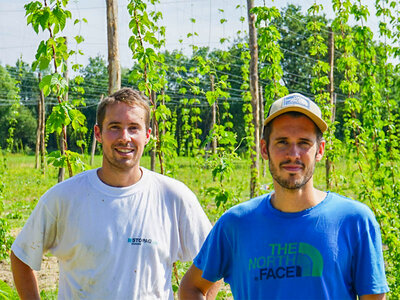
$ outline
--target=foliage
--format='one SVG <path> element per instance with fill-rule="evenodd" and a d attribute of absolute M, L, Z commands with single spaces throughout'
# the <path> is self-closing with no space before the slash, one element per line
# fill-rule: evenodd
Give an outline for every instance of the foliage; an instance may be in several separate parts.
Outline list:
<path fill-rule="evenodd" d="M 325 25 L 321 20 L 319 14 L 323 9 L 322 5 L 313 4 L 308 10 L 309 20 L 307 24 L 307 29 L 311 34 L 308 39 L 310 55 L 315 59 L 315 63 L 312 68 L 311 92 L 315 95 L 314 101 L 318 103 L 321 109 L 323 118 L 326 122 L 328 126 L 328 129 L 324 136 L 326 143 L 325 153 L 327 173 L 326 174 L 326 188 L 327 190 L 331 189 L 334 178 L 337 185 L 337 179 L 334 171 L 335 167 L 334 162 L 341 154 L 340 142 L 335 137 L 336 123 L 334 120 L 334 115 L 335 109 L 332 98 L 334 97 L 329 88 L 330 82 L 328 75 L 330 73 L 331 67 L 327 61 L 326 63 L 323 59 L 328 52 L 327 42 L 323 34 L 323 30 Z"/>
<path fill-rule="evenodd" d="M 85 103 L 79 100 L 70 102 L 66 101 L 68 89 L 68 83 L 62 75 L 67 69 L 67 61 L 70 56 L 77 52 L 68 50 L 65 37 L 60 36 L 66 25 L 66 20 L 72 18 L 71 12 L 65 9 L 68 1 L 53 0 L 50 7 L 45 0 L 43 5 L 40 1 L 31 2 L 25 5 L 27 20 L 27 24 L 30 24 L 36 33 L 38 34 L 40 30 L 49 32 L 49 39 L 41 42 L 37 49 L 36 58 L 32 66 L 33 71 L 37 69 L 44 70 L 48 69 L 51 63 L 54 65 L 54 73 L 44 76 L 39 85 L 45 96 L 52 94 L 56 96 L 59 104 L 54 107 L 47 121 L 46 128 L 49 133 L 55 132 L 59 135 L 63 135 L 63 145 L 59 145 L 63 151 L 59 154 L 65 157 L 65 161 L 69 171 L 69 175 L 73 176 L 71 163 L 75 160 L 67 155 L 72 153 L 64 150 L 68 150 L 67 143 L 67 126 L 71 123 L 73 130 L 86 133 L 85 118 L 83 114 L 73 106 L 75 102 L 80 104 Z M 76 36 L 75 39 L 78 44 L 84 40 L 81 36 Z M 71 68 L 76 71 L 79 69 L 80 65 L 74 63 Z M 74 82 L 80 82 L 80 77 L 76 77 Z M 80 20 L 75 20 L 76 25 Z M 82 139 L 79 145 L 82 146 Z"/>
<path fill-rule="evenodd" d="M 32 102 L 32 100 L 37 100 L 39 98 L 39 94 L 38 79 L 36 75 L 32 70 L 29 64 L 25 62 L 20 57 L 17 61 L 15 66 L 5 66 L 13 79 L 18 82 L 19 96 L 20 103 L 30 109 L 35 117 L 37 116 L 36 106 L 30 105 Z"/>
<path fill-rule="evenodd" d="M 174 153 L 175 143 L 171 141 L 171 135 L 167 134 L 161 134 L 161 130 L 165 130 L 172 127 L 168 122 L 171 113 L 165 102 L 169 100 L 169 97 L 165 97 L 164 90 L 166 86 L 166 72 L 164 64 L 164 56 L 159 52 L 161 47 L 165 44 L 165 27 L 157 24 L 162 18 L 162 13 L 156 10 L 152 11 L 148 9 L 148 4 L 154 5 L 160 2 L 156 0 L 146 1 L 130 1 L 127 6 L 131 19 L 128 27 L 133 31 L 128 43 L 132 53 L 132 58 L 138 62 L 137 67 L 132 70 L 129 79 L 137 84 L 139 90 L 149 97 L 152 109 L 153 134 L 155 135 L 155 150 L 158 155 L 161 173 L 165 174 L 164 165 L 164 152 Z M 156 93 L 161 92 L 161 105 L 157 103 L 157 98 Z M 173 154 L 171 160 L 176 156 Z M 163 146 L 167 147 L 164 151 Z M 160 129 L 160 122 L 162 123 Z"/>
<path fill-rule="evenodd" d="M 93 58 L 89 58 L 88 64 L 83 68 L 78 71 L 83 80 L 80 84 L 74 81 L 70 82 L 69 91 L 70 96 L 74 99 L 82 98 L 88 106 L 82 106 L 80 111 L 85 115 L 87 122 L 87 128 L 93 128 L 96 121 L 96 115 L 97 103 L 108 94 L 108 76 L 107 63 L 102 56 L 99 55 Z M 84 93 L 81 93 L 78 88 L 83 89 Z"/>
<path fill-rule="evenodd" d="M 278 41 L 280 40 L 281 36 L 277 28 L 272 21 L 281 17 L 279 10 L 275 7 L 254 7 L 254 12 L 257 16 L 256 25 L 259 31 L 259 40 L 260 48 L 259 52 L 260 60 L 262 64 L 260 72 L 260 77 L 267 80 L 267 84 L 265 86 L 265 97 L 267 106 L 269 106 L 272 102 L 288 93 L 287 88 L 282 85 L 281 80 L 283 76 L 283 71 L 280 64 L 283 58 L 283 54 L 280 48 Z"/>
<path fill-rule="evenodd" d="M 262 78 L 266 81 L 264 88 L 265 107 L 269 107 L 273 101 L 287 94 L 288 92 L 287 87 L 283 86 L 281 83 L 283 75 L 283 70 L 281 66 L 281 62 L 283 58 L 283 54 L 278 41 L 280 40 L 281 36 L 274 22 L 274 21 L 282 17 L 276 7 L 267 7 L 255 7 L 253 10 L 257 18 L 255 24 L 258 30 L 259 37 L 258 44 L 260 45 L 259 50 L 260 72 L 260 78 Z M 257 169 L 252 169 L 252 178 L 259 179 L 258 170 Z M 266 116 L 262 115 L 260 119 L 264 120 Z M 261 187 L 257 186 L 255 187 L 258 189 Z M 259 132 L 262 132 L 261 127 Z M 258 180 L 257 181 L 256 180 L 258 186 Z"/>
<path fill-rule="evenodd" d="M 14 152 L 22 151 L 26 151 L 28 152 L 35 147 L 35 132 L 37 124 L 35 119 L 31 111 L 25 106 L 20 105 L 14 112 L 15 117 L 14 118 L 16 124 L 13 130 L 13 148 Z M 0 136 L 6 136 L 9 131 L 10 126 L 10 122 L 8 121 L 10 117 L 10 110 L 14 108 L 12 106 L 1 109 L 4 113 L 0 115 Z M 6 140 L 0 140 L 0 147 L 5 148 L 7 147 Z"/>
<path fill-rule="evenodd" d="M 398 136 L 396 126 L 394 106 L 389 93 L 391 77 L 387 63 L 381 64 L 376 63 L 378 55 L 372 39 L 373 34 L 369 28 L 364 25 L 369 15 L 367 8 L 359 3 L 352 4 L 348 1 L 335 1 L 335 8 L 338 14 L 334 22 L 335 29 L 341 33 L 336 40 L 338 47 L 343 53 L 342 57 L 338 62 L 338 67 L 345 75 L 340 87 L 347 96 L 344 113 L 345 121 L 344 131 L 347 149 L 355 158 L 357 162 L 357 167 L 361 175 L 361 183 L 356 191 L 360 200 L 368 204 L 372 208 L 381 227 L 383 244 L 388 248 L 384 252 L 385 259 L 387 266 L 388 281 L 391 291 L 390 296 L 396 298 L 400 296 L 398 281 L 400 274 L 400 267 L 399 260 L 400 256 L 399 245 L 400 223 L 398 205 L 400 190 L 398 182 L 399 170 L 396 164 L 399 160 L 398 149 Z M 351 28 L 348 24 L 349 16 L 353 16 L 358 23 L 355 27 Z M 378 76 L 383 76 L 384 85 L 380 85 L 377 80 Z M 387 61 L 387 57 L 383 56 L 383 61 Z M 382 101 L 383 94 L 387 100 Z"/>
<path fill-rule="evenodd" d="M 3 97 L 11 104 L 9 108 L 1 108 L 0 113 L 4 116 L 3 121 L 7 121 L 7 133 L 2 136 L 7 138 L 5 140 L 6 144 L 6 148 L 8 151 L 12 151 L 14 146 L 14 131 L 17 125 L 16 119 L 18 115 L 19 102 L 19 98 L 18 93 L 19 93 L 18 82 L 14 80 L 6 69 L 0 66 L 0 77 L 1 81 L 0 86 L 0 92 L 2 97 Z"/>
<path fill-rule="evenodd" d="M 0 98 L 3 100 L 13 99 L 17 98 L 18 90 L 15 85 L 16 85 L 16 81 L 15 81 L 7 70 L 7 69 L 2 66 L 0 66 Z"/>
<path fill-rule="evenodd" d="M 324 41 L 328 41 L 327 26 L 328 21 L 324 15 L 315 15 L 312 17 L 308 14 L 303 14 L 300 6 L 290 4 L 282 9 L 278 18 L 274 18 L 271 22 L 276 28 L 280 35 L 278 42 L 283 56 L 281 59 L 281 66 L 284 72 L 282 79 L 284 84 L 290 92 L 298 92 L 311 96 L 310 90 L 312 74 L 312 70 L 315 60 L 309 57 L 310 47 L 309 38 L 313 36 L 313 32 L 309 30 L 307 25 L 311 21 L 318 22 L 322 27 L 319 34 Z M 327 62 L 327 56 L 320 53 L 320 60 Z"/>
<path fill-rule="evenodd" d="M 3 281 L 0 280 L 0 299 L 3 300 L 18 300 L 19 298 L 17 293 L 16 290 L 13 289 Z"/>
<path fill-rule="evenodd" d="M 4 156 L 0 154 L 0 260 L 4 259 L 8 257 L 11 246 L 13 240 L 9 233 L 10 229 L 7 219 L 2 217 L 2 213 L 4 209 L 4 191 L 6 187 L 5 179 L 7 166 Z"/>

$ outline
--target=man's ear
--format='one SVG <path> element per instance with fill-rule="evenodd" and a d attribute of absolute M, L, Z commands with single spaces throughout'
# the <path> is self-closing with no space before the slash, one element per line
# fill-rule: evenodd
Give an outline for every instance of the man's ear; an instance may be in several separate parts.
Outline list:
<path fill-rule="evenodd" d="M 316 157 L 316 161 L 318 162 L 322 160 L 324 154 L 325 146 L 326 143 L 325 140 L 322 140 L 319 145 L 318 149 L 317 150 Z"/>
<path fill-rule="evenodd" d="M 266 160 L 268 160 L 269 159 L 268 154 L 267 144 L 265 140 L 263 139 L 261 139 L 260 144 L 260 148 L 262 157 Z"/>
<path fill-rule="evenodd" d="M 96 140 L 100 143 L 102 143 L 101 132 L 101 131 L 100 127 L 96 124 L 94 126 L 94 133 Z"/>
<path fill-rule="evenodd" d="M 150 128 L 148 129 L 147 130 L 146 135 L 146 139 L 145 144 L 146 144 L 150 141 L 150 137 L 152 129 Z"/>

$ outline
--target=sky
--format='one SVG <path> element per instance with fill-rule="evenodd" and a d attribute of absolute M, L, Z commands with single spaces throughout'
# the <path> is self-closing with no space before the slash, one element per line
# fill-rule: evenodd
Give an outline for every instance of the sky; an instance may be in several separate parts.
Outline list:
<path fill-rule="evenodd" d="M 240 22 L 240 17 L 245 16 L 247 21 L 246 0 L 162 0 L 155 8 L 163 13 L 163 24 L 166 28 L 166 50 L 179 49 L 189 54 L 190 44 L 194 44 L 198 46 L 208 46 L 213 49 L 221 47 L 219 40 L 223 37 L 233 40 L 239 30 L 245 32 L 248 28 L 247 22 Z M 72 57 L 72 61 L 86 65 L 89 57 L 101 55 L 107 60 L 106 0 L 70 0 L 67 9 L 71 11 L 73 18 L 85 18 L 89 22 L 75 25 L 70 21 L 67 25 L 64 33 L 68 38 L 69 48 L 73 50 L 81 50 L 85 55 Z M 14 65 L 18 58 L 22 57 L 25 62 L 32 63 L 38 46 L 41 40 L 48 39 L 48 32 L 37 35 L 31 26 L 27 26 L 24 7 L 30 1 L 16 0 L 0 0 L 0 65 Z M 131 51 L 128 46 L 128 40 L 131 34 L 128 24 L 130 20 L 126 7 L 128 0 L 119 0 L 118 5 L 118 23 L 121 67 L 132 67 Z M 273 5 L 279 7 L 285 6 L 289 3 L 302 6 L 304 11 L 313 4 L 315 0 L 289 1 L 255 0 L 255 5 Z M 317 2 L 324 6 L 324 11 L 328 17 L 332 17 L 331 0 L 320 0 Z M 78 34 L 84 37 L 85 41 L 78 47 L 72 38 Z M 187 38 L 187 34 L 197 32 L 198 36 Z M 376 27 L 377 22 L 372 20 L 372 27 Z M 224 24 L 219 23 L 222 18 L 227 20 Z M 190 19 L 196 19 L 195 23 L 191 23 Z M 370 10 L 373 15 L 372 6 Z"/>

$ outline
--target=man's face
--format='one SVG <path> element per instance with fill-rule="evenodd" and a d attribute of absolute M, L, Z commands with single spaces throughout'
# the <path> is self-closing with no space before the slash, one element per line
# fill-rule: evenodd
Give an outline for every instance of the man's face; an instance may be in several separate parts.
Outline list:
<path fill-rule="evenodd" d="M 272 128 L 268 150 L 264 139 L 261 142 L 261 148 L 263 157 L 269 160 L 269 164 L 270 172 L 273 178 L 275 186 L 277 184 L 286 189 L 300 189 L 308 183 L 313 184 L 312 180 L 316 162 L 321 160 L 324 152 L 325 143 L 323 140 L 318 146 L 317 142 L 315 125 L 310 119 L 305 116 L 295 117 L 285 114 L 273 119 Z"/>
<path fill-rule="evenodd" d="M 108 168 L 117 171 L 128 171 L 139 166 L 140 160 L 145 146 L 149 140 L 151 129 L 146 130 L 145 121 L 145 110 L 137 105 L 130 106 L 122 102 L 117 102 L 107 106 L 101 132 L 99 126 L 95 125 L 95 135 L 98 142 L 102 143 L 103 151 L 103 168 Z"/>

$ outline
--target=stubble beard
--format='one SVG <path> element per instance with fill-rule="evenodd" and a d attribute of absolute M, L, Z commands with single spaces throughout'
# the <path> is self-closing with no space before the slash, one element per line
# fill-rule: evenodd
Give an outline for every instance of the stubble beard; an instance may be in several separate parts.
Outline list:
<path fill-rule="evenodd" d="M 289 190 L 294 190 L 302 188 L 303 186 L 307 184 L 312 177 L 314 173 L 315 167 L 315 162 L 307 168 L 304 165 L 304 164 L 298 161 L 296 164 L 301 165 L 305 171 L 304 175 L 297 179 L 291 178 L 295 176 L 295 174 L 289 174 L 289 178 L 284 178 L 278 175 L 278 171 L 274 164 L 269 159 L 269 167 L 270 173 L 273 179 L 282 187 Z M 279 167 L 280 169 L 283 164 L 290 162 L 286 162 L 280 163 Z"/>

